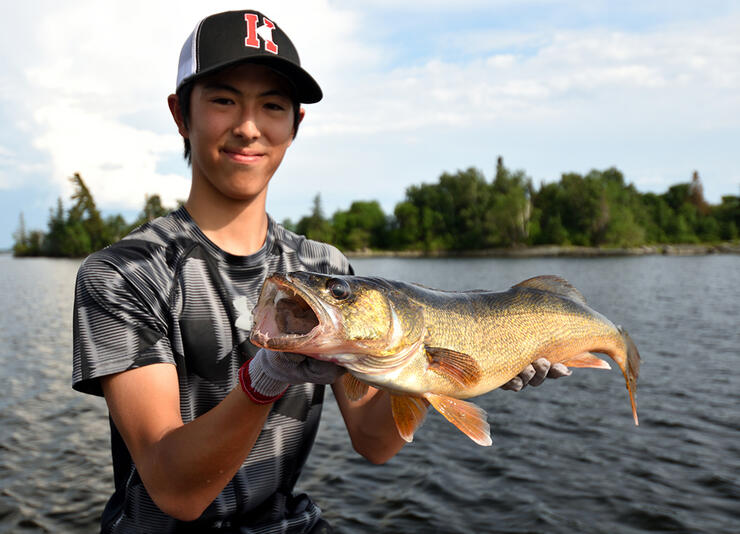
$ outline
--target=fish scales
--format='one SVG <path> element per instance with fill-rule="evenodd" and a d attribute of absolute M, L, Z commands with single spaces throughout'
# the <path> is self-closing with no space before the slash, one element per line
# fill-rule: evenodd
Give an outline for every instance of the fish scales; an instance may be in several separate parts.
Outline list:
<path fill-rule="evenodd" d="M 505 383 L 536 359 L 546 357 L 555 363 L 566 360 L 568 355 L 574 355 L 589 350 L 598 351 L 593 341 L 596 336 L 595 329 L 600 329 L 604 348 L 616 345 L 618 334 L 616 328 L 601 315 L 570 299 L 525 288 L 516 288 L 503 293 L 477 291 L 457 293 L 431 290 L 405 285 L 412 299 L 423 306 L 425 323 L 428 331 L 426 345 L 446 347 L 472 356 L 480 366 L 482 376 L 478 384 L 465 390 L 441 374 L 427 372 L 424 365 L 410 366 L 393 380 L 396 385 L 404 384 L 402 391 L 416 392 L 420 389 L 433 389 L 437 392 L 464 398 L 477 396 Z M 552 338 L 561 341 L 556 345 L 551 343 Z"/>

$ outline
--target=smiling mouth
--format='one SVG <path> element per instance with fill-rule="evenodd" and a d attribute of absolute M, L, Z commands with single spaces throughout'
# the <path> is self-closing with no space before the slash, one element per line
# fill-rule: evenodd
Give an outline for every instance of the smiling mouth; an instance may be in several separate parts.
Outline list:
<path fill-rule="evenodd" d="M 222 150 L 227 156 L 233 160 L 241 162 L 254 162 L 259 160 L 265 155 L 262 153 L 244 153 L 236 151 L 232 151 L 227 149 Z"/>

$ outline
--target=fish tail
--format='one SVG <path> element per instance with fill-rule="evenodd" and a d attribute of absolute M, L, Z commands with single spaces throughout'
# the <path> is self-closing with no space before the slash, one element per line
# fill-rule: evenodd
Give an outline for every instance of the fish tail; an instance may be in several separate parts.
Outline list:
<path fill-rule="evenodd" d="M 640 364 L 641 359 L 637 347 L 625 329 L 621 326 L 616 326 L 621 336 L 626 348 L 626 360 L 624 368 L 622 370 L 625 377 L 626 383 L 630 398 L 633 416 L 635 425 L 639 425 L 636 408 L 635 397 Z"/>

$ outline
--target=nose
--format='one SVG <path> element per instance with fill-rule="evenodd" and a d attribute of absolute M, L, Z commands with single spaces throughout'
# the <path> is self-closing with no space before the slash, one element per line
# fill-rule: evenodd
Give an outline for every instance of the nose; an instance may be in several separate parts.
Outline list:
<path fill-rule="evenodd" d="M 233 131 L 234 135 L 241 138 L 252 141 L 260 137 L 261 133 L 256 121 L 255 115 L 249 111 L 245 111 L 234 126 Z"/>

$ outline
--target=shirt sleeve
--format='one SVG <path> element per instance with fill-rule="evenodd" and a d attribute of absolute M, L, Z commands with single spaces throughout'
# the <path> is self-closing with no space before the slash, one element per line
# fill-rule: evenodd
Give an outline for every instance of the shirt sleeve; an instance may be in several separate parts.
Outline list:
<path fill-rule="evenodd" d="M 107 249 L 89 257 L 82 265 L 77 275 L 73 322 L 73 386 L 75 390 L 96 395 L 102 395 L 99 378 L 108 375 L 157 363 L 175 363 L 168 335 L 166 307 L 171 286 L 166 288 L 166 281 L 172 278 L 162 275 L 162 265 L 158 265 L 155 257 L 144 263 L 129 254 L 119 255 Z"/>

